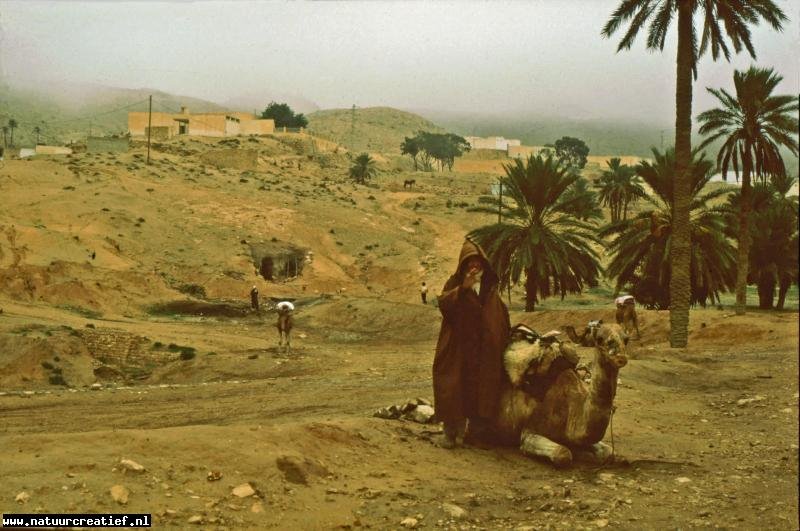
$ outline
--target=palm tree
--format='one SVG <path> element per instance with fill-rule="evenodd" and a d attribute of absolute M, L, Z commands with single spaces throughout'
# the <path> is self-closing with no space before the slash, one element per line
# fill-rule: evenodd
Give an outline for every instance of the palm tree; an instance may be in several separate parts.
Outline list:
<path fill-rule="evenodd" d="M 643 199 L 650 206 L 629 219 L 610 224 L 599 233 L 601 238 L 613 237 L 609 247 L 612 258 L 607 269 L 608 276 L 616 279 L 616 293 L 630 284 L 632 294 L 645 305 L 658 308 L 671 307 L 670 279 L 673 271 L 670 266 L 670 256 L 673 251 L 675 219 L 672 207 L 675 190 L 674 176 L 677 163 L 674 149 L 669 149 L 663 154 L 653 147 L 654 163 L 643 161 L 636 168 L 637 173 L 654 192 Z M 725 218 L 721 208 L 710 207 L 709 203 L 727 192 L 724 188 L 704 193 L 703 188 L 711 180 L 713 164 L 702 157 L 690 161 L 690 293 L 690 304 L 705 305 L 707 301 L 719 301 L 719 293 L 733 289 L 735 278 L 735 254 L 732 243 L 725 237 Z"/>
<path fill-rule="evenodd" d="M 33 132 L 36 136 L 36 145 L 39 145 L 40 136 L 41 132 L 41 128 L 39 126 L 35 126 L 33 130 Z"/>
<path fill-rule="evenodd" d="M 777 177 L 771 182 L 758 182 L 751 188 L 751 209 L 748 229 L 750 242 L 748 261 L 748 282 L 757 286 L 760 309 L 773 309 L 776 286 L 778 290 L 778 308 L 782 308 L 789 288 L 793 282 L 797 282 L 798 272 L 798 255 L 797 251 L 798 233 L 797 225 L 798 217 L 798 205 L 797 196 L 788 196 L 789 192 L 796 182 L 795 177 Z M 742 191 L 738 190 L 728 198 L 726 209 L 729 234 L 733 237 L 739 237 L 739 215 L 741 211 Z"/>
<path fill-rule="evenodd" d="M 2 130 L 4 147 L 8 147 L 7 137 L 8 135 L 9 130 L 8 126 L 2 126 Z"/>
<path fill-rule="evenodd" d="M 349 176 L 354 179 L 356 183 L 363 184 L 368 180 L 376 175 L 375 162 L 368 153 L 362 153 L 356 157 L 354 165 L 350 169 Z"/>
<path fill-rule="evenodd" d="M 483 247 L 500 279 L 500 289 L 519 283 L 521 276 L 525 273 L 526 311 L 533 311 L 537 301 L 556 294 L 579 293 L 585 285 L 596 286 L 601 267 L 592 245 L 601 245 L 595 234 L 595 223 L 582 219 L 597 217 L 597 203 L 587 199 L 585 195 L 593 193 L 584 187 L 584 193 L 568 193 L 580 177 L 551 157 L 531 156 L 525 161 L 519 159 L 504 166 L 506 175 L 500 179 L 504 192 L 504 221 L 472 230 L 468 236 Z M 495 204 L 474 209 L 493 214 L 497 212 L 498 200 L 494 199 Z"/>
<path fill-rule="evenodd" d="M 630 21 L 628 29 L 618 46 L 618 51 L 630 48 L 638 34 L 650 20 L 646 48 L 662 51 L 672 19 L 677 15 L 676 100 L 675 154 L 676 160 L 675 184 L 673 200 L 675 227 L 672 244 L 671 265 L 674 272 L 670 287 L 670 343 L 672 347 L 685 347 L 688 340 L 691 244 L 690 225 L 691 181 L 689 169 L 692 152 L 691 145 L 692 81 L 695 76 L 698 58 L 710 48 L 714 61 L 722 54 L 727 61 L 731 57 L 726 35 L 737 54 L 744 48 L 755 58 L 749 25 L 756 25 L 761 17 L 777 30 L 781 30 L 786 17 L 773 0 L 621 0 L 619 7 L 612 13 L 601 34 L 610 38 L 625 22 Z M 702 12 L 703 26 L 699 49 L 694 20 L 695 12 Z"/>
<path fill-rule="evenodd" d="M 590 189 L 590 183 L 586 178 L 579 176 L 577 180 L 565 191 L 561 198 L 565 201 L 575 199 L 576 214 L 578 218 L 585 221 L 593 219 L 598 219 L 602 218 L 602 211 L 598 202 L 598 194 Z"/>
<path fill-rule="evenodd" d="M 15 119 L 11 118 L 8 123 L 8 128 L 10 132 L 10 143 L 13 148 L 14 145 L 13 139 L 14 129 L 18 127 L 18 123 Z"/>
<path fill-rule="evenodd" d="M 742 180 L 739 219 L 736 300 L 736 314 L 745 314 L 750 240 L 749 219 L 752 207 L 751 178 L 753 174 L 763 180 L 767 175 L 786 175 L 786 168 L 780 152 L 782 146 L 788 148 L 794 155 L 798 154 L 798 142 L 793 138 L 798 128 L 798 99 L 790 95 L 775 96 L 771 94 L 783 78 L 770 69 L 762 69 L 752 66 L 746 72 L 734 71 L 735 97 L 723 89 L 706 89 L 720 101 L 721 107 L 705 111 L 697 117 L 701 124 L 700 133 L 708 136 L 699 148 L 703 148 L 720 139 L 725 139 L 717 157 L 717 163 L 725 179 L 731 164 L 738 181 L 740 166 L 742 170 Z"/>
<path fill-rule="evenodd" d="M 645 192 L 641 185 L 641 180 L 635 173 L 634 169 L 627 165 L 622 165 L 620 158 L 612 158 L 607 163 L 609 169 L 604 172 L 594 185 L 598 190 L 601 203 L 610 209 L 612 223 L 627 219 L 627 211 L 630 203 L 643 196 Z"/>

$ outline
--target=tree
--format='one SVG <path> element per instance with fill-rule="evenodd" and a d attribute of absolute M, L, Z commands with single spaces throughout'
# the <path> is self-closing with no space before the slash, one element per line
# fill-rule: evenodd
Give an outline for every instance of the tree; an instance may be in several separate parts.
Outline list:
<path fill-rule="evenodd" d="M 8 144 L 7 139 L 9 130 L 8 126 L 2 126 L 2 130 L 4 147 L 8 147 Z"/>
<path fill-rule="evenodd" d="M 736 314 L 745 314 L 750 240 L 749 218 L 752 207 L 751 175 L 763 180 L 770 175 L 786 176 L 786 168 L 780 152 L 780 146 L 786 147 L 796 156 L 798 152 L 798 142 L 792 137 L 798 133 L 798 98 L 790 95 L 777 96 L 771 94 L 783 78 L 769 69 L 762 69 L 751 66 L 746 72 L 734 71 L 735 97 L 723 89 L 706 89 L 720 101 L 721 107 L 705 111 L 697 117 L 701 124 L 700 133 L 708 136 L 699 148 L 704 147 L 719 139 L 725 139 L 717 157 L 717 162 L 724 179 L 731 165 L 738 181 L 740 166 L 742 170 L 738 241 L 736 304 Z"/>
<path fill-rule="evenodd" d="M 789 192 L 796 182 L 794 177 L 780 176 L 769 182 L 756 182 L 751 191 L 751 209 L 748 228 L 751 242 L 748 258 L 748 283 L 757 285 L 760 309 L 773 309 L 776 286 L 778 289 L 778 308 L 782 308 L 790 285 L 798 279 L 798 254 L 797 250 L 798 238 L 798 203 L 797 196 L 788 196 Z M 740 227 L 739 219 L 743 194 L 741 189 L 730 195 L 726 207 L 729 236 L 738 238 Z"/>
<path fill-rule="evenodd" d="M 612 158 L 607 162 L 608 168 L 595 183 L 595 187 L 599 192 L 599 198 L 602 204 L 609 207 L 612 223 L 627 219 L 627 211 L 630 203 L 645 195 L 644 190 L 641 185 L 641 180 L 636 174 L 634 169 L 630 166 L 621 164 L 621 158 Z"/>
<path fill-rule="evenodd" d="M 368 153 L 362 153 L 356 157 L 354 164 L 350 169 L 349 174 L 352 179 L 354 179 L 357 184 L 365 184 L 367 180 L 375 176 L 377 172 L 375 168 L 375 162 Z"/>
<path fill-rule="evenodd" d="M 410 155 L 412 157 L 414 165 L 414 170 L 417 171 L 418 167 L 417 157 L 421 149 L 419 138 L 418 136 L 412 137 L 414 138 L 405 137 L 403 143 L 401 143 L 401 153 Z"/>
<path fill-rule="evenodd" d="M 278 103 L 271 101 L 261 115 L 261 119 L 274 119 L 276 127 L 282 127 L 301 128 L 307 126 L 308 121 L 302 113 L 295 114 L 288 104 L 284 103 Z"/>
<path fill-rule="evenodd" d="M 689 306 L 691 284 L 690 271 L 691 249 L 690 218 L 691 190 L 690 163 L 692 156 L 691 139 L 692 81 L 695 76 L 698 59 L 710 48 L 714 61 L 722 54 L 727 61 L 731 57 L 726 35 L 737 54 L 744 48 L 755 58 L 755 51 L 752 45 L 749 25 L 756 25 L 761 17 L 777 30 L 781 30 L 786 17 L 772 0 L 742 0 L 734 2 L 727 0 L 621 0 L 619 6 L 612 14 L 602 31 L 603 37 L 611 37 L 624 23 L 629 21 L 628 29 L 618 46 L 617 51 L 630 49 L 638 33 L 650 22 L 647 39 L 647 49 L 663 51 L 667 33 L 673 19 L 677 14 L 676 104 L 675 151 L 676 165 L 673 203 L 675 228 L 670 256 L 672 261 L 670 321 L 670 343 L 673 348 L 686 346 L 688 339 Z M 703 28 L 698 49 L 698 36 L 694 22 L 694 12 L 702 12 Z"/>
<path fill-rule="evenodd" d="M 35 126 L 33 130 L 33 132 L 36 136 L 36 145 L 39 145 L 40 136 L 41 132 L 41 128 L 39 126 Z"/>
<path fill-rule="evenodd" d="M 636 168 L 637 173 L 654 192 L 643 199 L 649 206 L 631 218 L 607 225 L 600 233 L 601 238 L 612 238 L 608 248 L 612 257 L 607 269 L 608 277 L 616 279 L 616 293 L 628 286 L 636 299 L 646 306 L 664 309 L 671 306 L 670 280 L 674 270 L 670 267 L 670 255 L 673 251 L 675 220 L 673 208 L 676 164 L 675 152 L 671 148 L 663 154 L 653 147 L 654 163 L 643 161 Z M 690 277 L 690 303 L 704 305 L 709 301 L 719 301 L 719 293 L 733 289 L 735 278 L 735 254 L 732 243 L 725 237 L 725 217 L 721 209 L 710 207 L 710 202 L 728 192 L 724 188 L 704 193 L 703 188 L 711 179 L 713 163 L 701 157 L 690 161 Z"/>
<path fill-rule="evenodd" d="M 441 172 L 446 167 L 451 171 L 455 158 L 470 150 L 469 144 L 463 137 L 450 133 L 443 134 L 420 131 L 415 137 L 411 138 L 406 137 L 400 148 L 403 154 L 413 154 L 416 170 L 417 164 L 415 152 L 421 155 L 422 170 L 432 171 L 431 159 L 437 160 Z"/>
<path fill-rule="evenodd" d="M 569 137 L 565 136 L 555 142 L 554 146 L 556 155 L 561 162 L 577 169 L 581 169 L 585 167 L 589 151 L 589 147 L 581 140 L 577 138 Z"/>
<path fill-rule="evenodd" d="M 595 223 L 583 220 L 594 217 L 586 211 L 598 208 L 584 196 L 593 193 L 584 188 L 584 194 L 566 193 L 581 178 L 552 157 L 531 156 L 525 161 L 519 159 L 504 166 L 506 175 L 500 179 L 504 192 L 504 222 L 481 227 L 470 232 L 469 236 L 482 246 L 499 277 L 501 289 L 518 283 L 525 273 L 526 311 L 533 311 L 537 301 L 558 294 L 563 298 L 568 293 L 580 293 L 586 285 L 595 287 L 601 270 L 597 254 L 591 245 L 602 245 L 597 238 Z M 494 198 L 494 204 L 488 201 L 473 210 L 496 213 L 499 199 Z"/>
<path fill-rule="evenodd" d="M 562 197 L 564 201 L 574 201 L 576 209 L 576 216 L 583 221 L 602 218 L 602 211 L 598 199 L 598 194 L 590 189 L 590 183 L 586 178 L 579 176 L 577 180 L 566 190 Z"/>
<path fill-rule="evenodd" d="M 13 137 L 14 133 L 14 129 L 18 128 L 18 123 L 15 119 L 11 118 L 8 122 L 8 128 L 10 132 L 10 144 L 13 148 L 14 144 Z"/>

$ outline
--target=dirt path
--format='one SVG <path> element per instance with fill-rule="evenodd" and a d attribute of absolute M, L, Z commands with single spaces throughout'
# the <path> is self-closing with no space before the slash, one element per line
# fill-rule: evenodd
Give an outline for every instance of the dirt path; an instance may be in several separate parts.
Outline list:
<path fill-rule="evenodd" d="M 667 350 L 661 338 L 661 315 L 648 316 L 642 343 L 631 343 L 631 361 L 621 374 L 612 434 L 621 462 L 602 468 L 580 463 L 563 472 L 520 455 L 514 448 L 443 450 L 433 444 L 438 427 L 371 418 L 374 409 L 418 396 L 430 398 L 432 339 L 413 342 L 376 340 L 330 341 L 312 330 L 288 357 L 259 342 L 256 326 L 231 327 L 231 322 L 146 322 L 112 323 L 133 331 L 176 336 L 194 331 L 193 342 L 216 343 L 240 336 L 238 349 L 196 359 L 154 374 L 151 384 L 68 391 L 52 387 L 31 394 L 17 390 L 0 395 L 0 476 L 0 504 L 5 512 L 150 512 L 158 527 L 185 528 L 194 516 L 208 528 L 237 527 L 290 529 L 399 528 L 402 521 L 413 517 L 418 528 L 472 528 L 659 529 L 690 528 L 793 529 L 797 528 L 798 398 L 795 315 L 747 315 L 755 342 L 713 339 L 720 329 L 735 335 L 738 325 L 716 311 L 693 313 L 706 324 L 687 351 Z M 44 319 L 56 317 L 34 307 L 12 304 L 1 319 Z M 122 508 L 108 494 L 112 485 L 123 485 L 130 491 L 129 502 Z M 147 469 L 141 474 L 121 472 L 120 458 L 134 459 Z M 246 482 L 255 487 L 256 497 L 238 498 L 231 489 Z M 533 322 L 548 328 L 559 312 L 533 314 Z M 23 506 L 12 501 L 22 491 L 31 497 Z M 209 470 L 222 472 L 221 481 L 207 481 Z"/>

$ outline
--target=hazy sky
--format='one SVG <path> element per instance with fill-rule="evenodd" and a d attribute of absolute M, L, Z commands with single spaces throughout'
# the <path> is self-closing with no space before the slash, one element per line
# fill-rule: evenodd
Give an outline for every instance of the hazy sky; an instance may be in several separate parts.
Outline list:
<path fill-rule="evenodd" d="M 260 94 L 293 94 L 310 99 L 323 108 L 386 105 L 401 108 L 465 111 L 532 111 L 572 117 L 618 117 L 671 122 L 674 111 L 675 28 L 663 54 L 647 53 L 641 36 L 630 52 L 615 53 L 617 38 L 607 40 L 600 38 L 601 27 L 620 0 L 550 0 L 507 2 L 151 2 L 69 1 L 49 2 L 0 0 L 0 72 L 9 80 L 24 78 L 56 82 L 89 82 L 129 88 L 151 88 L 223 102 L 229 98 Z M 800 75 L 796 55 L 800 47 L 800 0 L 776 0 L 790 18 L 782 35 L 761 26 L 753 31 L 759 66 L 773 66 L 785 77 L 779 93 L 799 93 Z M 695 111 L 712 105 L 704 86 L 732 86 L 732 71 L 750 66 L 750 57 L 742 53 L 732 63 L 703 60 L 695 90 Z"/>

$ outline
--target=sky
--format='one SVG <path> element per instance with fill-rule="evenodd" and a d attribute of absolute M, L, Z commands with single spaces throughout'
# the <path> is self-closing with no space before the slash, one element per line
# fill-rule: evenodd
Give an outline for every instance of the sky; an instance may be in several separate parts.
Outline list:
<path fill-rule="evenodd" d="M 389 106 L 396 108 L 485 113 L 531 113 L 587 119 L 607 118 L 670 123 L 674 115 L 675 39 L 674 25 L 663 53 L 646 52 L 642 34 L 631 51 L 616 53 L 618 37 L 602 39 L 601 28 L 620 0 L 535 0 L 508 2 L 444 1 L 384 2 L 308 2 L 184 1 L 162 2 L 63 1 L 53 2 L 0 0 L 0 76 L 9 83 L 25 80 L 56 86 L 61 82 L 92 83 L 127 88 L 149 88 L 223 103 L 229 99 L 278 94 L 307 98 L 322 108 Z M 795 56 L 800 47 L 800 0 L 775 0 L 790 19 L 781 34 L 763 26 L 754 29 L 753 40 L 758 56 L 757 65 L 774 67 L 784 78 L 778 93 L 800 93 L 800 63 Z M 703 58 L 695 86 L 695 110 L 704 110 L 715 102 L 703 87 L 732 87 L 733 69 L 746 69 L 753 61 L 745 52 L 730 63 Z"/>

